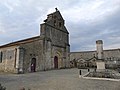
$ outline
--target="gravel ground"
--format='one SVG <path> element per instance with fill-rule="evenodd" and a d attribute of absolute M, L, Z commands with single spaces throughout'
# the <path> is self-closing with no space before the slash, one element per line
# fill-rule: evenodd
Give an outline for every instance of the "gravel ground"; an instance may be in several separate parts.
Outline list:
<path fill-rule="evenodd" d="M 87 79 L 79 78 L 79 70 L 74 68 L 75 69 L 68 69 L 54 70 L 42 72 L 31 73 L 23 74 L 0 74 L 0 83 L 8 89 L 6 90 L 20 90 L 20 88 L 24 87 L 28 90 L 29 87 L 30 89 L 31 90 L 120 90 L 120 82 L 113 81 L 99 80 L 91 80 Z M 86 73 L 88 71 L 86 70 L 82 70 L 82 73 Z"/>

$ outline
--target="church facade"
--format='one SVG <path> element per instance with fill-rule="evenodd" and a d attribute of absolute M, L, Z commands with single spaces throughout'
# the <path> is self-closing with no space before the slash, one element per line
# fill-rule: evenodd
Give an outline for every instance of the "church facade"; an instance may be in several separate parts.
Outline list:
<path fill-rule="evenodd" d="M 35 37 L 30 38 L 14 42 L 4 45 L 0 46 L 0 71 L 6 72 L 19 73 L 33 72 L 37 71 L 55 69 L 65 68 L 69 67 L 69 62 L 70 58 L 69 55 L 70 51 L 69 38 L 69 33 L 66 28 L 65 26 L 65 22 L 62 16 L 58 10 L 56 8 L 56 11 L 48 15 L 47 14 L 47 18 L 40 26 L 40 35 Z"/>

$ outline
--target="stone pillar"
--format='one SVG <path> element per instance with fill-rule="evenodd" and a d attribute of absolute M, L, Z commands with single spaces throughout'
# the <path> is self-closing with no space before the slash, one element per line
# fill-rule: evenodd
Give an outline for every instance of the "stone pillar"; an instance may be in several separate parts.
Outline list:
<path fill-rule="evenodd" d="M 19 51 L 20 53 L 19 48 L 18 46 L 16 49 L 16 59 L 15 63 L 16 73 L 18 73 L 19 63 Z"/>
<path fill-rule="evenodd" d="M 101 40 L 97 40 L 96 42 L 97 56 L 97 63 L 96 61 L 97 66 L 97 70 L 105 70 L 105 64 L 103 56 L 103 41 Z"/>
<path fill-rule="evenodd" d="M 70 66 L 70 46 L 66 46 L 66 56 L 65 67 L 69 68 Z"/>
<path fill-rule="evenodd" d="M 97 55 L 98 60 L 99 59 L 103 59 L 103 41 L 101 40 L 97 40 L 96 43 Z"/>
<path fill-rule="evenodd" d="M 23 66 L 24 58 L 24 53 L 25 55 L 24 51 L 25 52 L 24 48 L 19 47 L 19 56 L 18 69 L 18 73 L 24 73 Z"/>
<path fill-rule="evenodd" d="M 46 69 L 51 69 L 52 68 L 51 57 L 51 42 L 50 41 L 46 41 Z"/>

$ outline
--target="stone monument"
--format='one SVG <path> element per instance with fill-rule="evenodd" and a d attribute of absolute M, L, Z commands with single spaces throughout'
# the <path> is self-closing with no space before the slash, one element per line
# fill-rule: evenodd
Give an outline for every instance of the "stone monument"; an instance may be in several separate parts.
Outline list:
<path fill-rule="evenodd" d="M 96 60 L 97 70 L 96 67 L 94 71 L 90 71 L 89 69 L 88 74 L 87 72 L 84 76 L 83 74 L 83 78 L 94 79 L 108 80 L 119 81 L 120 81 L 120 76 L 116 73 L 112 72 L 112 71 L 105 68 L 105 62 L 103 52 L 103 41 L 101 40 L 97 40 L 96 43 L 96 50 L 97 48 L 96 53 L 96 57 L 97 55 Z M 79 77 L 81 77 L 81 70 L 80 73 Z"/>
<path fill-rule="evenodd" d="M 97 40 L 96 43 L 96 48 L 97 52 L 96 50 L 97 54 L 97 61 L 96 59 L 97 70 L 105 70 L 105 65 L 103 51 L 103 41 L 101 40 Z"/>

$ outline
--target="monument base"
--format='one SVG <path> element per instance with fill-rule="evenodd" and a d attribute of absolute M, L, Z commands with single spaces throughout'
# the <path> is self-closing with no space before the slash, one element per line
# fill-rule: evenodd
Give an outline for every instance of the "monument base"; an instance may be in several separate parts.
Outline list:
<path fill-rule="evenodd" d="M 105 62 L 103 61 L 98 61 L 96 62 L 97 68 L 97 70 L 105 70 Z"/>

